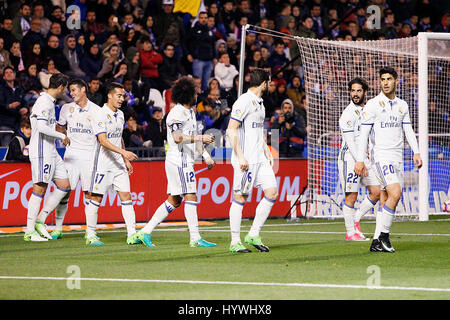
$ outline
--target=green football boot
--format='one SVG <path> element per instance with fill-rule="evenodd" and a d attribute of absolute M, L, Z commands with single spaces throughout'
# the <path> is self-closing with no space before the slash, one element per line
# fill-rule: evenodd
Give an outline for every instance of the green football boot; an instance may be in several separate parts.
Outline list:
<path fill-rule="evenodd" d="M 253 245 L 255 248 L 261 252 L 269 252 L 269 248 L 263 244 L 260 236 L 251 236 L 247 234 L 247 235 L 244 240 L 247 244 Z"/>

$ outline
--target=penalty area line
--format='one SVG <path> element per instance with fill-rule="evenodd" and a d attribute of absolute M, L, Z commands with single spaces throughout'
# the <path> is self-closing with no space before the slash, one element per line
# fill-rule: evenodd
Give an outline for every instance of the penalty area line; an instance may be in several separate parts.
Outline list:
<path fill-rule="evenodd" d="M 304 283 L 286 283 L 264 282 L 244 282 L 222 281 L 210 281 L 188 280 L 168 280 L 146 279 L 124 279 L 118 278 L 114 279 L 108 278 L 81 278 L 49 277 L 37 277 L 15 276 L 0 276 L 0 279 L 9 280 L 48 280 L 71 281 L 92 281 L 115 282 L 146 283 L 164 283 L 187 284 L 199 284 L 222 285 L 234 285 L 239 286 L 241 285 L 264 286 L 295 287 L 323 288 L 354 289 L 383 290 L 419 291 L 434 292 L 450 292 L 450 288 L 434 288 L 412 287 L 388 286 L 375 286 L 353 285 L 326 284 Z"/>

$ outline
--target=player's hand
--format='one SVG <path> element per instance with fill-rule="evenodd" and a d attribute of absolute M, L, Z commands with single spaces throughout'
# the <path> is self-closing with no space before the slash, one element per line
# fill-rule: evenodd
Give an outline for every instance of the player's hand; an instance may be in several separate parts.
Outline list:
<path fill-rule="evenodd" d="M 134 161 L 138 159 L 138 156 L 132 152 L 131 152 L 124 150 L 123 155 L 123 157 L 129 161 Z"/>
<path fill-rule="evenodd" d="M 208 135 L 204 135 L 200 136 L 202 137 L 202 142 L 208 145 L 213 142 L 215 141 L 215 140 L 214 136 L 210 135 L 206 134 Z"/>
<path fill-rule="evenodd" d="M 273 166 L 274 160 L 272 155 L 270 151 L 268 150 L 266 150 L 265 153 L 266 156 L 269 161 L 270 165 Z"/>
<path fill-rule="evenodd" d="M 368 169 L 367 171 L 367 167 L 366 169 L 364 162 L 356 162 L 354 168 L 354 172 L 359 176 L 363 177 L 367 176 Z M 366 175 L 364 175 L 365 173 Z"/>
<path fill-rule="evenodd" d="M 125 161 L 126 168 L 129 175 L 131 175 L 133 172 L 133 168 L 132 164 L 128 161 Z"/>
<path fill-rule="evenodd" d="M 243 157 L 241 157 L 240 159 L 239 157 L 239 161 L 240 169 L 246 171 L 247 171 L 249 167 L 248 161 Z"/>
<path fill-rule="evenodd" d="M 420 154 L 416 153 L 418 154 L 414 154 L 413 158 L 414 164 L 416 167 L 416 168 L 420 169 L 422 167 L 423 163 L 422 158 L 421 160 Z"/>
<path fill-rule="evenodd" d="M 64 146 L 70 145 L 70 140 L 66 135 L 63 141 Z"/>
<path fill-rule="evenodd" d="M 211 158 L 206 158 L 205 161 L 206 165 L 207 163 L 208 169 L 209 170 L 211 170 L 215 165 L 215 163 L 213 159 Z"/>

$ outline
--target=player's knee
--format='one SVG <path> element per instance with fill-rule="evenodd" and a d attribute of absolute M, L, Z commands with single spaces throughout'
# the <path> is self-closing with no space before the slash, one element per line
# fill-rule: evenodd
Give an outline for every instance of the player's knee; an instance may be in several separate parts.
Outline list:
<path fill-rule="evenodd" d="M 400 187 L 396 188 L 392 188 L 392 190 L 389 190 L 388 195 L 388 197 L 397 202 L 400 200 L 402 192 Z"/>
<path fill-rule="evenodd" d="M 169 196 L 167 200 L 170 204 L 176 208 L 177 208 L 181 205 L 182 201 L 182 198 L 178 196 Z"/>
<path fill-rule="evenodd" d="M 265 191 L 265 197 L 271 200 L 275 201 L 278 197 L 278 193 L 276 189 L 270 189 Z"/>
<path fill-rule="evenodd" d="M 245 203 L 247 199 L 247 197 L 243 195 L 238 194 L 234 194 L 233 199 L 238 202 L 241 203 Z"/>

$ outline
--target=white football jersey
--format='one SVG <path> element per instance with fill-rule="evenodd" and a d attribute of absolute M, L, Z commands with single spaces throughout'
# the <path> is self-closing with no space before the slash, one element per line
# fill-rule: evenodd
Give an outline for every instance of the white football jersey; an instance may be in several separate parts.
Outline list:
<path fill-rule="evenodd" d="M 341 138 L 344 134 L 353 133 L 353 137 L 356 149 L 351 151 L 356 155 L 359 147 L 358 142 L 361 131 L 361 123 L 362 117 L 363 107 L 355 105 L 352 101 L 344 110 L 339 120 L 339 125 L 341 134 Z M 352 154 L 349 149 L 350 147 L 343 138 L 342 139 L 342 144 L 339 155 L 339 159 L 344 160 L 355 160 Z M 368 159 L 370 162 L 373 161 L 373 134 L 371 134 L 369 140 L 369 155 Z"/>
<path fill-rule="evenodd" d="M 191 109 L 186 108 L 180 104 L 176 104 L 170 111 L 166 119 L 167 131 L 167 140 L 169 147 L 166 156 L 166 160 L 175 165 L 181 167 L 187 167 L 188 164 L 193 164 L 195 159 L 195 143 L 184 143 L 176 144 L 171 133 L 179 131 L 183 134 L 189 136 L 193 136 L 198 134 L 196 118 L 195 112 Z"/>
<path fill-rule="evenodd" d="M 35 158 L 50 157 L 58 155 L 57 154 L 55 142 L 55 138 L 41 133 L 38 131 L 37 126 L 38 121 L 42 121 L 54 132 L 56 127 L 55 106 L 56 100 L 52 96 L 45 92 L 42 92 L 33 106 L 31 116 L 30 114 L 30 119 L 32 131 L 29 147 L 29 158 Z"/>
<path fill-rule="evenodd" d="M 240 96 L 233 105 L 231 113 L 231 118 L 241 123 L 238 132 L 239 143 L 245 158 L 249 164 L 254 164 L 268 162 L 265 152 L 264 145 L 265 147 L 264 129 L 265 109 L 262 98 L 258 98 L 254 93 L 249 90 Z M 232 163 L 238 163 L 238 158 L 233 149 L 231 160 Z"/>
<path fill-rule="evenodd" d="M 403 161 L 404 134 L 403 125 L 411 123 L 408 106 L 405 101 L 397 97 L 390 101 L 382 92 L 379 95 L 368 101 L 362 112 L 362 125 L 367 125 L 372 126 L 374 145 L 373 149 L 375 161 L 387 160 L 400 162 Z M 359 149 L 358 157 L 360 161 L 363 151 Z"/>
<path fill-rule="evenodd" d="M 122 134 L 125 121 L 123 112 L 120 109 L 115 112 L 108 107 L 106 103 L 104 106 L 97 109 L 97 111 L 93 113 L 92 128 L 95 137 L 102 133 L 105 133 L 108 140 L 116 146 L 122 148 Z M 105 171 L 113 171 L 119 169 L 121 170 L 126 168 L 122 155 L 105 148 L 100 144 L 97 137 L 94 148 L 94 171 L 97 168 L 101 168 Z"/>
<path fill-rule="evenodd" d="M 93 134 L 92 125 L 93 114 L 97 112 L 100 107 L 94 103 L 88 100 L 86 107 L 83 109 L 74 102 L 66 104 L 62 106 L 57 124 L 61 126 L 66 126 L 67 135 L 70 139 L 70 143 L 67 147 L 67 152 L 76 153 L 78 157 L 88 160 L 93 158 L 93 150 L 96 140 L 96 136 Z"/>

